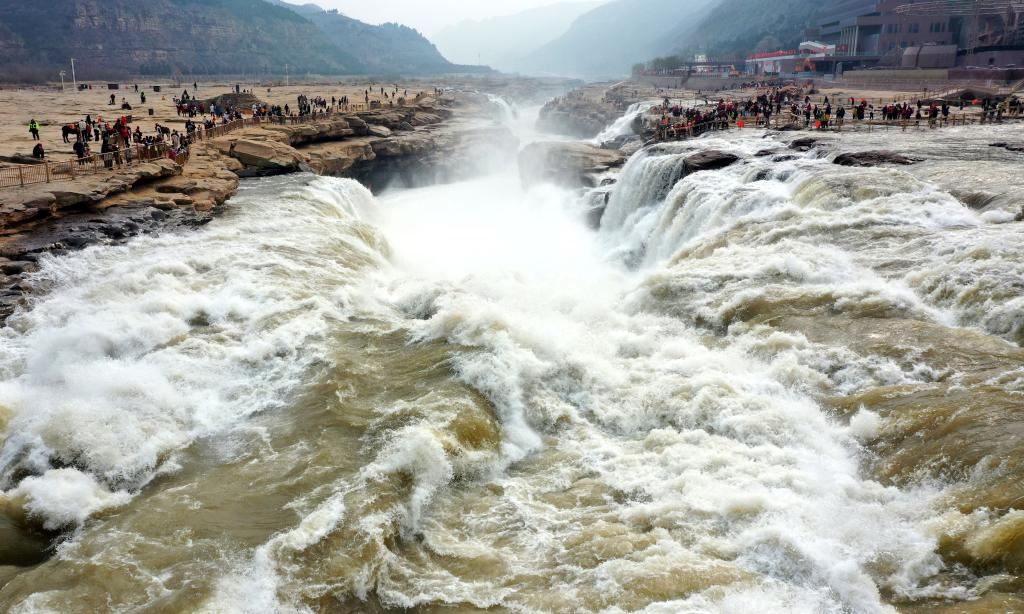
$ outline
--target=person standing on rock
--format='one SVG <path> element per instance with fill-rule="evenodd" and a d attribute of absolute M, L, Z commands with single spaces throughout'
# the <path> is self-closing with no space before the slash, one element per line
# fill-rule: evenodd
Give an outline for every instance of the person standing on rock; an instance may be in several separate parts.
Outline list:
<path fill-rule="evenodd" d="M 141 92 L 140 95 L 140 104 L 145 104 L 146 100 L 146 96 L 145 92 Z"/>
<path fill-rule="evenodd" d="M 34 141 L 35 140 L 40 140 L 39 133 L 39 125 L 35 119 L 31 119 L 28 127 Z"/>

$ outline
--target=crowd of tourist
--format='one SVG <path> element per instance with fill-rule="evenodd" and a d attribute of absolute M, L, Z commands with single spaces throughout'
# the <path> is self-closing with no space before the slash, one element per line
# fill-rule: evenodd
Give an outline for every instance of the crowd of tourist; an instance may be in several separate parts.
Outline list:
<path fill-rule="evenodd" d="M 897 122 L 905 128 L 912 123 L 926 122 L 929 127 L 948 126 L 955 106 L 947 102 L 899 101 L 876 106 L 865 99 L 831 100 L 826 96 L 817 101 L 812 100 L 810 93 L 798 88 L 773 86 L 743 101 L 723 98 L 713 101 L 705 97 L 703 107 L 696 105 L 689 107 L 679 104 L 674 105 L 666 98 L 662 105 L 651 110 L 658 118 L 655 136 L 658 140 L 691 138 L 707 131 L 725 129 L 731 127 L 769 127 L 774 117 L 777 125 L 800 125 L 818 130 L 841 129 L 847 121 Z M 998 101 L 990 98 L 969 101 L 960 100 L 955 107 L 962 113 L 968 104 L 981 108 L 980 122 L 999 122 L 1005 117 L 1015 118 L 1024 115 L 1024 103 L 1015 96 Z"/>
<path fill-rule="evenodd" d="M 298 95 L 295 106 L 256 102 L 235 108 L 230 104 L 230 96 L 204 101 L 185 89 L 180 96 L 172 98 L 178 118 L 186 118 L 181 131 L 156 123 L 152 133 L 146 135 L 132 114 L 111 112 L 112 118 L 87 116 L 61 125 L 63 142 L 71 145 L 79 164 L 84 165 L 97 155 L 107 168 L 128 164 L 138 157 L 150 159 L 157 156 L 178 159 L 187 155 L 193 142 L 209 137 L 207 132 L 243 119 L 243 113 L 259 120 L 283 122 L 305 121 L 336 113 L 348 113 L 359 109 L 362 105 L 353 104 L 348 95 L 326 97 Z M 364 89 L 365 109 L 380 106 L 403 106 L 409 94 L 408 90 L 401 90 L 396 83 L 392 88 L 381 87 L 379 92 Z M 35 143 L 31 155 L 38 160 L 45 160 L 47 155 L 40 135 L 41 125 L 33 118 L 27 127 Z M 135 84 L 134 93 L 142 104 L 146 103 L 148 95 Z M 133 107 L 122 97 L 120 110 L 131 111 Z M 252 94 L 252 90 L 244 90 L 236 84 L 234 94 Z M 110 94 L 108 106 L 117 105 L 117 94 Z M 434 94 L 441 95 L 444 91 L 435 87 Z M 198 92 L 198 83 L 193 83 L 193 92 Z M 84 84 L 81 89 L 93 89 Z M 419 91 L 417 100 L 425 94 Z"/>
<path fill-rule="evenodd" d="M 190 136 L 166 129 L 158 124 L 155 125 L 155 134 L 144 135 L 140 126 L 136 124 L 133 131 L 130 125 L 134 123 L 132 116 L 121 116 L 111 120 L 87 115 L 79 120 L 67 123 L 62 126 L 63 143 L 71 143 L 79 164 L 85 164 L 91 156 L 98 154 L 102 157 L 103 164 L 108 168 L 125 164 L 131 164 L 137 154 L 148 159 L 164 153 L 173 160 L 187 153 L 191 141 Z M 33 152 L 34 157 L 42 159 L 46 156 L 40 143 Z M 38 136 L 38 124 L 33 120 L 31 126 L 35 126 L 34 136 Z M 98 151 L 93 150 L 98 146 Z"/>

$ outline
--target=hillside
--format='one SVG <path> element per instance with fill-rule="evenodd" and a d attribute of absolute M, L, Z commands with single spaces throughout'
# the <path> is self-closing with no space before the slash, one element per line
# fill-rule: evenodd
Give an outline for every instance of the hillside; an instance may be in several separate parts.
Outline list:
<path fill-rule="evenodd" d="M 255 0 L 49 0 L 45 7 L 23 0 L 0 0 L 0 54 L 19 61 L 0 63 L 0 78 L 28 77 L 42 73 L 52 81 L 58 69 L 69 69 L 69 57 L 75 57 L 80 78 L 113 78 L 130 75 L 197 75 L 221 73 L 281 74 L 288 64 L 292 74 L 311 73 L 334 74 L 363 72 L 363 67 L 356 59 L 331 44 L 313 24 L 293 12 Z"/>
<path fill-rule="evenodd" d="M 314 4 L 292 5 L 279 0 L 273 0 L 275 4 L 289 9 L 313 23 L 331 43 L 350 52 L 367 72 L 375 74 L 422 74 L 452 72 L 467 72 L 480 71 L 480 67 L 457 66 L 448 61 L 431 42 L 415 29 L 393 23 L 371 25 L 348 17 L 335 10 L 325 10 Z"/>
<path fill-rule="evenodd" d="M 25 81 L 53 81 L 61 69 L 70 72 L 70 59 L 74 56 L 79 79 L 118 79 L 141 76 L 236 74 L 267 76 L 318 74 L 322 75 L 365 74 L 416 74 L 471 71 L 475 68 L 455 66 L 448 62 L 427 39 L 411 28 L 395 24 L 372 26 L 313 5 L 297 6 L 273 0 L 47 0 L 46 6 L 24 0 L 0 0 L 0 80 Z"/>
<path fill-rule="evenodd" d="M 664 51 L 658 43 L 690 15 L 700 14 L 712 0 L 692 0 L 681 10 L 679 0 L 615 0 L 598 7 L 578 18 L 563 35 L 524 58 L 522 65 L 523 70 L 535 74 L 553 74 L 589 78 L 614 77 L 628 75 L 631 65 Z"/>
<path fill-rule="evenodd" d="M 436 34 L 433 38 L 438 47 L 447 58 L 457 62 L 488 65 L 503 70 L 513 71 L 518 69 L 520 59 L 567 32 L 572 23 L 582 15 L 599 6 L 601 2 L 592 1 L 588 2 L 564 2 L 535 8 L 510 15 L 477 20 L 468 20 L 446 28 Z"/>
<path fill-rule="evenodd" d="M 701 52 L 713 57 L 743 57 L 752 51 L 771 50 L 782 48 L 796 48 L 804 39 L 804 34 L 808 27 L 814 24 L 819 14 L 829 2 L 820 0 L 774 0 L 770 4 L 759 0 L 720 0 L 700 21 L 681 24 L 659 40 L 658 45 L 660 53 L 675 52 L 689 53 Z"/>

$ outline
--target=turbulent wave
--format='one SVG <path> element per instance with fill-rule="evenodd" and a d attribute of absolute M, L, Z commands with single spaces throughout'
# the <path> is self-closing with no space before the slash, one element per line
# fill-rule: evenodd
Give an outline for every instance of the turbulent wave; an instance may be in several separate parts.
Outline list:
<path fill-rule="evenodd" d="M 349 317 L 345 285 L 363 269 L 385 261 L 384 241 L 359 219 L 374 203 L 362 188 L 333 189 L 333 183 L 317 187 L 295 184 L 270 201 L 254 197 L 259 187 L 247 186 L 240 199 L 247 211 L 233 210 L 216 229 L 201 234 L 137 240 L 124 247 L 87 250 L 73 258 L 46 258 L 32 283 L 46 291 L 2 331 L 0 402 L 10 413 L 0 456 L 5 505 L 16 506 L 51 530 L 77 525 L 92 513 L 120 505 L 161 472 L 175 470 L 175 452 L 198 439 L 233 429 L 247 416 L 281 406 L 324 357 L 328 321 Z"/>
<path fill-rule="evenodd" d="M 44 262 L 36 281 L 40 297 L 3 332 L 0 395 L 2 502 L 19 527 L 74 528 L 47 563 L 20 573 L 0 590 L 0 607 L 17 611 L 119 610 L 309 612 L 457 609 L 532 612 L 890 612 L 972 599 L 991 604 L 1016 598 L 1024 468 L 1016 451 L 1021 413 L 1021 287 L 1024 263 L 1015 227 L 966 204 L 941 177 L 972 163 L 935 156 L 918 169 L 844 169 L 831 164 L 828 147 L 774 161 L 760 151 L 787 148 L 785 137 L 736 134 L 640 151 L 622 171 L 596 232 L 583 221 L 591 199 L 553 186 L 523 187 L 514 172 L 374 197 L 352 182 L 305 176 L 248 183 L 223 218 L 194 234 L 145 239 Z M 684 157 L 712 147 L 740 155 L 741 162 L 720 171 L 686 174 Z M 858 135 L 843 143 L 872 148 L 879 135 Z M 963 135 L 970 150 L 992 135 Z"/>

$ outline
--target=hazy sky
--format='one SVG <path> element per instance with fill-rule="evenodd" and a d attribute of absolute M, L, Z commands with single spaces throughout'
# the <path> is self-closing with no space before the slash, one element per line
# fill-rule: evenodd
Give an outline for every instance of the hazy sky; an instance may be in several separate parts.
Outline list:
<path fill-rule="evenodd" d="M 351 17 L 374 24 L 392 21 L 415 27 L 423 33 L 428 35 L 433 34 L 444 27 L 468 19 L 513 14 L 528 8 L 556 3 L 559 0 L 359 0 L 285 0 L 298 4 L 312 2 L 328 9 L 334 8 Z"/>

